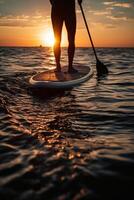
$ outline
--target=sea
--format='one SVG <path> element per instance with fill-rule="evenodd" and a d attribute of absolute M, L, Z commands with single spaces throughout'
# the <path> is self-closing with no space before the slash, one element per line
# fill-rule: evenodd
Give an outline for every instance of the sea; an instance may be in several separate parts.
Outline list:
<path fill-rule="evenodd" d="M 91 48 L 76 48 L 74 62 L 74 66 L 79 65 L 82 67 L 87 64 L 93 68 L 94 74 L 92 78 L 86 82 L 78 86 L 71 89 L 50 94 L 44 90 L 38 92 L 33 90 L 29 83 L 29 78 L 33 75 L 39 72 L 55 68 L 55 62 L 52 48 L 38 47 L 0 47 L 0 200 L 99 200 L 134 199 L 134 48 L 96 48 L 98 57 L 107 67 L 109 71 L 108 76 L 98 78 L 96 74 L 96 64 L 93 52 Z M 67 49 L 62 47 L 61 65 L 67 65 Z"/>

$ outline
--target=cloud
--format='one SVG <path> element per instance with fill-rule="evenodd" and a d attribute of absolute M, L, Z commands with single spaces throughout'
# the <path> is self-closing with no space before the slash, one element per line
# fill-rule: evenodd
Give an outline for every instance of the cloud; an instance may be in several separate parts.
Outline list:
<path fill-rule="evenodd" d="M 49 0 L 22 0 L 0 0 L 0 26 L 10 26 L 23 27 L 44 26 L 46 23 L 47 25 L 51 23 L 50 12 L 50 5 Z M 101 23 L 104 24 L 109 27 L 113 27 L 112 22 L 115 28 L 116 23 L 129 21 L 134 19 L 134 14 L 133 10 L 134 4 L 133 0 L 110 0 L 112 1 L 104 0 L 92 0 L 94 1 L 84 0 L 83 5 L 87 19 L 89 18 L 89 22 L 97 23 Z M 80 26 L 83 22 L 81 18 L 81 12 L 79 8 L 78 6 L 76 10 Z"/>
<path fill-rule="evenodd" d="M 123 16 L 125 17 L 113 16 L 107 16 L 107 18 L 115 21 L 128 21 L 127 17 Z"/>
<path fill-rule="evenodd" d="M 94 22 L 90 24 L 92 25 L 91 26 L 92 28 L 99 27 L 99 29 L 103 29 L 107 28 L 110 29 L 114 29 L 118 27 L 114 24 L 110 23 L 105 24 L 100 22 Z"/>
<path fill-rule="evenodd" d="M 105 11 L 97 11 L 99 12 L 94 12 L 94 15 L 102 16 L 103 15 L 107 15 L 111 12 Z"/>
<path fill-rule="evenodd" d="M 134 6 L 130 3 L 126 3 L 120 2 L 121 3 L 111 2 L 103 2 L 103 4 L 107 6 L 117 7 L 126 8 L 130 8 Z"/>
<path fill-rule="evenodd" d="M 37 14 L 32 16 L 24 15 L 25 14 L 17 16 L 11 15 L 4 16 L 0 16 L 0 26 L 16 27 L 28 27 L 41 26 L 47 23 L 49 23 L 50 19 L 50 16 L 46 16 L 45 18 L 40 14 L 39 13 Z"/>
<path fill-rule="evenodd" d="M 106 1 L 100 0 L 100 2 L 97 9 L 95 7 L 95 1 L 97 0 L 94 0 L 94 5 L 92 1 L 92 3 L 93 7 L 90 7 L 90 10 L 88 11 L 90 16 L 90 21 L 103 23 L 109 27 L 113 27 L 110 25 L 113 24 L 115 28 L 115 26 L 120 23 L 120 24 L 123 23 L 128 22 L 128 23 L 133 20 L 134 20 L 134 11 L 133 13 L 134 2 L 130 0 L 125 2 L 121 2 L 121 0 Z"/>
<path fill-rule="evenodd" d="M 0 0 L 1 4 L 0 5 L 0 13 L 2 13 L 2 15 L 21 15 L 25 13 L 27 15 L 32 15 L 36 10 L 40 10 L 43 14 L 44 12 L 44 17 L 50 10 L 50 4 L 49 0 Z"/>
<path fill-rule="evenodd" d="M 132 7 L 132 4 L 130 3 L 115 3 L 114 6 L 115 7 L 130 8 Z"/>
<path fill-rule="evenodd" d="M 106 24 L 105 27 L 109 29 L 113 29 L 117 28 L 117 26 L 112 24 Z"/>
<path fill-rule="evenodd" d="M 104 5 L 113 5 L 115 3 L 113 2 L 103 2 Z"/>

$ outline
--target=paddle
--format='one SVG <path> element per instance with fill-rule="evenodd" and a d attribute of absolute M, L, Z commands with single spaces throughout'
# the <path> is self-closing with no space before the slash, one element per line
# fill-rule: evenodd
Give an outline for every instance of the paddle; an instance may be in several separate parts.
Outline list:
<path fill-rule="evenodd" d="M 79 3 L 79 4 L 82 14 L 85 24 L 87 30 L 91 43 L 93 50 L 96 60 L 96 64 L 97 76 L 99 76 L 100 78 L 100 76 L 108 74 L 108 70 L 106 66 L 99 60 L 95 49 L 91 35 L 89 29 L 86 19 L 85 15 L 83 10 L 82 3 Z"/>

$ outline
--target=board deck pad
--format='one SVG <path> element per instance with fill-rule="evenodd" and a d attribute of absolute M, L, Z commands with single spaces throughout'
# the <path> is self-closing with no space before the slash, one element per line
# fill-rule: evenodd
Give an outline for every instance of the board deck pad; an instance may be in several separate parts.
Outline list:
<path fill-rule="evenodd" d="M 93 73 L 92 68 L 88 66 L 82 65 L 78 65 L 80 66 L 76 66 L 73 68 L 77 69 L 78 72 L 74 73 L 68 73 L 68 67 L 66 66 L 62 67 L 61 72 L 56 72 L 55 69 L 48 70 L 43 72 L 41 72 L 35 75 L 30 78 L 29 82 L 31 86 L 36 88 L 40 88 L 63 89 L 67 89 L 72 87 L 77 86 L 82 83 L 86 81 L 92 77 Z"/>
<path fill-rule="evenodd" d="M 88 73 L 89 73 L 90 69 L 88 66 L 84 66 L 84 67 L 81 66 L 73 67 L 79 71 L 77 73 L 73 73 L 71 74 L 67 72 L 68 68 L 66 65 L 64 68 L 63 66 L 61 72 L 55 72 L 55 70 L 51 70 L 43 72 L 42 72 L 38 74 L 34 77 L 33 76 L 33 80 L 38 81 L 46 81 L 57 82 L 61 81 L 59 82 L 72 81 L 78 79 L 79 79 L 84 76 Z"/>

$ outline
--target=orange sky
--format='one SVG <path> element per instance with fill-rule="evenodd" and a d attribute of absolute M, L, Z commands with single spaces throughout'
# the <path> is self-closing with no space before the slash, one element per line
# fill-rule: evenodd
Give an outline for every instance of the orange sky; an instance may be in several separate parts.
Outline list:
<path fill-rule="evenodd" d="M 53 42 L 53 33 L 51 23 L 50 13 L 51 9 L 49 2 L 50 1 L 38 0 L 38 5 L 36 0 L 29 0 L 29 4 L 27 5 L 25 0 L 23 0 L 23 7 L 22 5 L 22 1 L 18 0 L 12 0 L 13 5 L 12 6 L 9 4 L 10 0 L 4 0 L 0 2 L 0 46 L 37 46 L 41 45 L 46 46 L 52 46 Z M 96 46 L 103 47 L 134 47 L 134 15 L 132 11 L 134 7 L 133 1 L 124 1 L 127 3 L 122 3 L 122 1 L 110 1 L 96 0 L 92 1 L 88 0 L 83 0 L 83 6 L 93 39 Z M 81 14 L 78 5 L 76 6 L 77 18 L 77 25 L 76 42 L 76 46 L 86 47 L 91 46 Z M 67 40 L 66 31 L 64 27 L 62 37 L 62 46 L 67 46 Z"/>

